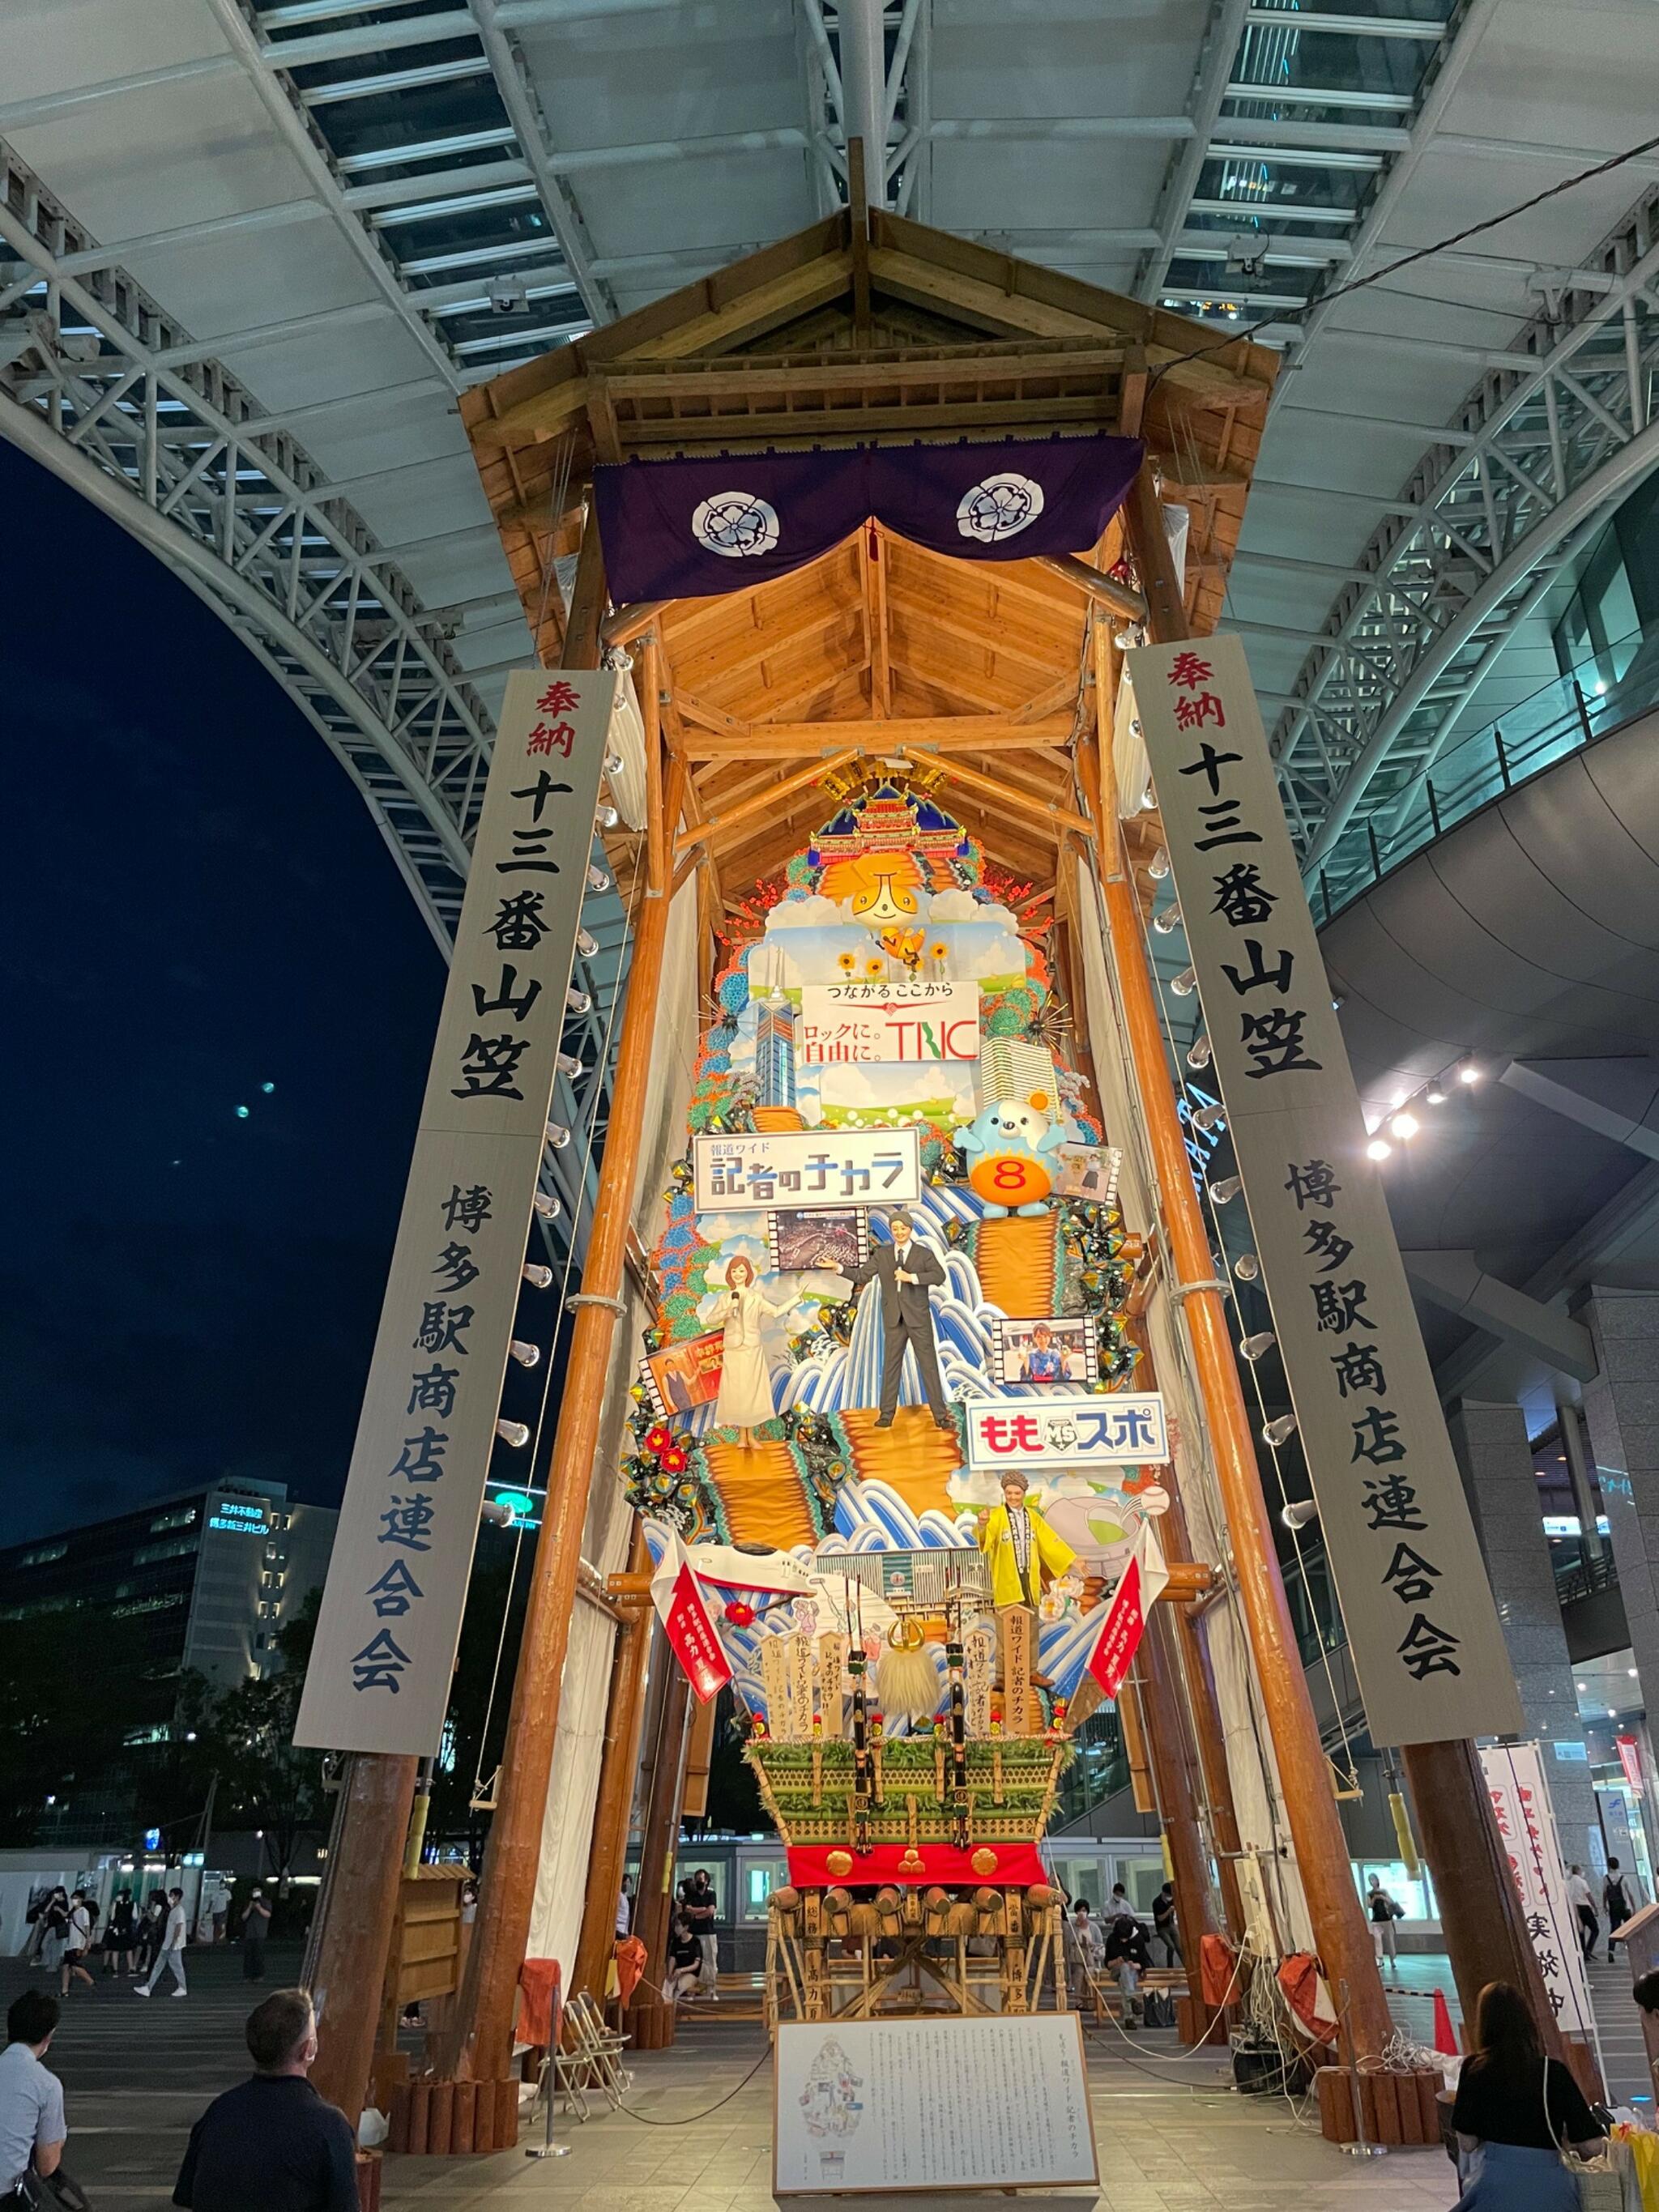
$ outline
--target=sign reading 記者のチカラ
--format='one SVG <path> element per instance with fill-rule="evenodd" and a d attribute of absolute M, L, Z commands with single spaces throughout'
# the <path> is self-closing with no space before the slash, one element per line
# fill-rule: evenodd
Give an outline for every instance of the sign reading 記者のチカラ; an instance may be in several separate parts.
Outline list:
<path fill-rule="evenodd" d="M 810 1131 L 750 1132 L 698 1135 L 694 1140 L 695 1202 L 699 1213 L 783 1207 L 902 1206 L 919 1201 L 921 1193 L 920 1139 L 914 1126 L 890 1131 L 828 1127 Z"/>
<path fill-rule="evenodd" d="M 613 672 L 526 671 L 511 675 L 493 754 L 385 1298 L 295 1740 L 333 1749 L 428 1755 L 437 1751 L 445 1714 L 541 1164 L 617 678 Z"/>
<path fill-rule="evenodd" d="M 1125 668 L 1146 747 L 1218 1082 L 1373 1741 L 1382 1747 L 1518 1732 L 1523 1724 L 1514 1677 L 1410 1297 L 1296 861 L 1241 642 L 1223 637 L 1132 650 Z"/>

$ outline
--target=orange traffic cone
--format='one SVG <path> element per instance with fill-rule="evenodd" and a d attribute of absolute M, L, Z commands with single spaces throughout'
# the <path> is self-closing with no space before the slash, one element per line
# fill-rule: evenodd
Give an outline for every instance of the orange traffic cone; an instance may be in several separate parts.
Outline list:
<path fill-rule="evenodd" d="M 1443 1990 L 1437 1988 L 1434 1992 L 1434 2020 L 1433 2047 L 1437 2055 L 1459 2056 L 1459 2046 L 1453 2027 L 1448 2003 Z"/>

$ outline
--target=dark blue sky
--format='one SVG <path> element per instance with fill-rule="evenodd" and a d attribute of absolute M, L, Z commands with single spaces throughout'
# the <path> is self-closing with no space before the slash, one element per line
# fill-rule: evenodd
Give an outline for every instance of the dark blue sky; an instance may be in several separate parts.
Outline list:
<path fill-rule="evenodd" d="M 319 735 L 228 629 L 149 553 L 33 464 L 0 443 L 0 501 L 8 550 L 0 632 L 0 711 L 14 789 L 6 875 L 7 1081 L 0 1151 L 10 1183 L 13 1255 L 0 1311 L 0 1542 L 113 1511 L 228 1470 L 274 1475 L 312 1501 L 337 1503 L 349 1457 L 443 984 L 441 961 L 367 811 Z"/>

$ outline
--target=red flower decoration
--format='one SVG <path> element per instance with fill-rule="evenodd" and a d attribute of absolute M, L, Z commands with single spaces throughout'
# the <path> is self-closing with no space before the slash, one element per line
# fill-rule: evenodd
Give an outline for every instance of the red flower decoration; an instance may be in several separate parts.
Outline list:
<path fill-rule="evenodd" d="M 684 1449 L 678 1446 L 671 1445 L 659 1452 L 659 1468 L 665 1474 L 677 1474 L 684 1473 L 689 1466 L 689 1457 Z"/>
<path fill-rule="evenodd" d="M 756 1617 L 755 1608 L 746 1601 L 736 1599 L 726 1601 L 724 1610 L 724 1617 L 727 1623 L 737 1628 L 746 1628 L 754 1623 Z"/>
<path fill-rule="evenodd" d="M 661 1455 L 672 1443 L 672 1434 L 667 1427 L 660 1424 L 656 1424 L 648 1430 L 644 1439 L 644 1449 L 653 1455 Z"/>

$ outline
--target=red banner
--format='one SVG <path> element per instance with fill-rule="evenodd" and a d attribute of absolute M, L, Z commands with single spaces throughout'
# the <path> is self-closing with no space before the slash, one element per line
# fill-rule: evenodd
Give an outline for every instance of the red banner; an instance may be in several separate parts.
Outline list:
<path fill-rule="evenodd" d="M 1089 1671 L 1108 1698 L 1115 1698 L 1128 1673 L 1145 1628 L 1139 1555 L 1138 1552 L 1131 1559 L 1112 1598 L 1103 1629 L 1089 1663 Z"/>
<path fill-rule="evenodd" d="M 814 1887 L 839 1884 L 854 1887 L 866 1885 L 1028 1886 L 1049 1880 L 1035 1842 L 971 1845 L 966 1850 L 946 1844 L 925 1842 L 915 1846 L 883 1843 L 861 1854 L 845 1845 L 791 1847 L 787 1853 L 789 1879 L 793 1885 Z"/>
<path fill-rule="evenodd" d="M 1643 1791 L 1643 1777 L 1639 1746 L 1634 1735 L 1621 1734 L 1615 1738 L 1616 1744 L 1626 1781 L 1634 1795 L 1640 1796 Z"/>
<path fill-rule="evenodd" d="M 666 1611 L 662 1615 L 666 1638 L 684 1670 L 699 1700 L 707 1704 L 733 1675 L 690 1562 L 683 1562 L 676 1576 Z"/>

